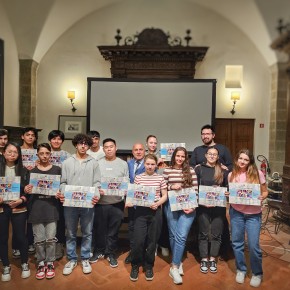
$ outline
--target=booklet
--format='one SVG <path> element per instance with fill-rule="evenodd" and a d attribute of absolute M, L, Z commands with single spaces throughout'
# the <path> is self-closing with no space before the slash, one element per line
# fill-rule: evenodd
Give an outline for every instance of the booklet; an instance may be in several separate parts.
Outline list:
<path fill-rule="evenodd" d="M 228 189 L 226 187 L 212 186 L 208 186 L 200 185 L 199 188 L 199 194 L 198 192 L 199 200 L 199 204 L 202 205 L 209 206 L 213 206 L 226 207 L 227 203 L 225 193 Z"/>
<path fill-rule="evenodd" d="M 165 161 L 171 161 L 171 158 L 174 151 L 177 147 L 184 147 L 185 149 L 185 143 L 160 143 L 160 152 L 161 158 Z"/>
<path fill-rule="evenodd" d="M 19 199 L 20 197 L 20 181 L 21 177 L 20 176 L 16 176 L 14 177 L 0 177 L 0 196 L 3 200 L 3 202 L 7 202 Z"/>
<path fill-rule="evenodd" d="M 240 183 L 229 183 L 229 193 L 230 191 L 229 199 L 229 203 L 235 204 L 252 205 L 261 205 L 261 200 L 258 199 L 261 194 L 260 188 L 260 184 Z"/>
<path fill-rule="evenodd" d="M 95 196 L 101 197 L 99 193 L 98 188 L 94 187 L 82 186 L 66 185 L 65 188 L 64 192 L 65 200 L 63 204 L 63 206 L 72 207 L 76 207 L 93 208 L 94 206 L 92 203 L 92 198 Z"/>
<path fill-rule="evenodd" d="M 176 211 L 186 209 L 194 208 L 198 207 L 196 192 L 196 191 L 193 187 L 191 188 L 187 188 L 179 190 L 174 190 L 168 191 L 169 204 L 170 204 L 171 211 Z"/>
<path fill-rule="evenodd" d="M 37 150 L 35 149 L 21 149 L 22 159 L 23 166 L 26 167 L 30 166 L 35 167 L 36 164 L 35 163 L 38 158 L 36 154 L 37 154 Z"/>
<path fill-rule="evenodd" d="M 129 179 L 126 177 L 101 177 L 101 188 L 104 192 L 104 195 L 116 196 L 120 196 L 122 197 L 127 194 Z"/>
<path fill-rule="evenodd" d="M 137 206 L 150 207 L 154 202 L 155 201 L 156 189 L 155 187 L 145 186 L 133 184 L 129 184 L 128 187 L 127 195 L 126 200 L 126 204 L 129 203 L 134 204 L 132 205 Z"/>
<path fill-rule="evenodd" d="M 52 151 L 51 154 L 50 163 L 53 165 L 61 167 L 63 162 L 71 155 L 69 153 L 63 150 L 60 151 Z"/>
<path fill-rule="evenodd" d="M 60 180 L 61 176 L 59 175 L 42 174 L 38 173 L 31 173 L 30 176 L 30 181 L 29 183 L 33 185 L 32 194 L 38 194 L 54 196 L 56 195 L 60 187 Z"/>

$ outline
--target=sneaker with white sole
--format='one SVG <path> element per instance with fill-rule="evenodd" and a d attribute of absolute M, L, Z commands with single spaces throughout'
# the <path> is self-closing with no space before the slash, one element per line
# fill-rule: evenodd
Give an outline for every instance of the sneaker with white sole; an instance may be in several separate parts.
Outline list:
<path fill-rule="evenodd" d="M 183 263 L 180 263 L 178 270 L 179 274 L 182 276 L 184 276 Z"/>
<path fill-rule="evenodd" d="M 100 252 L 94 252 L 90 258 L 89 261 L 91 263 L 96 263 L 99 259 L 104 258 L 104 254 Z"/>
<path fill-rule="evenodd" d="M 36 250 L 35 249 L 34 245 L 32 244 L 28 246 L 28 254 L 34 254 Z"/>
<path fill-rule="evenodd" d="M 36 279 L 41 280 L 45 278 L 46 272 L 46 268 L 44 263 L 43 262 L 39 263 L 39 264 L 37 268 L 36 275 Z"/>
<path fill-rule="evenodd" d="M 169 256 L 169 249 L 164 247 L 161 247 L 161 252 L 162 256 L 167 257 Z"/>
<path fill-rule="evenodd" d="M 252 275 L 250 282 L 250 286 L 255 287 L 259 287 L 262 281 L 262 277 L 263 279 L 262 275 Z"/>
<path fill-rule="evenodd" d="M 46 279 L 51 279 L 55 277 L 55 271 L 54 264 L 53 262 L 49 262 L 48 264 L 47 262 L 46 271 Z"/>
<path fill-rule="evenodd" d="M 66 264 L 64 267 L 63 271 L 63 275 L 70 275 L 75 267 L 77 266 L 77 262 L 72 260 L 67 263 Z"/>
<path fill-rule="evenodd" d="M 246 273 L 241 271 L 237 270 L 236 277 L 236 282 L 240 284 L 243 284 L 245 279 Z"/>
<path fill-rule="evenodd" d="M 183 283 L 183 280 L 180 274 L 179 275 L 179 270 L 180 269 L 176 268 L 171 267 L 169 272 L 169 276 L 173 279 L 173 282 L 178 285 Z"/>
<path fill-rule="evenodd" d="M 10 281 L 11 279 L 11 266 L 5 266 L 4 265 L 2 274 L 1 279 L 1 281 L 6 282 Z"/>
<path fill-rule="evenodd" d="M 206 260 L 202 260 L 200 264 L 200 271 L 205 274 L 208 273 L 208 261 Z"/>
<path fill-rule="evenodd" d="M 21 264 L 22 271 L 21 276 L 21 278 L 25 279 L 29 277 L 30 277 L 31 273 L 29 267 L 30 266 L 26 263 L 22 263 L 24 264 Z"/>
<path fill-rule="evenodd" d="M 210 260 L 209 263 L 209 269 L 211 273 L 217 273 L 217 264 L 215 260 Z"/>
<path fill-rule="evenodd" d="M 12 256 L 15 260 L 16 259 L 20 258 L 20 250 L 16 249 L 12 249 Z"/>
<path fill-rule="evenodd" d="M 83 260 L 81 261 L 82 265 L 82 269 L 84 274 L 88 274 L 92 272 L 92 269 L 88 259 L 87 260 Z"/>
<path fill-rule="evenodd" d="M 107 260 L 108 260 L 111 267 L 114 268 L 118 266 L 118 262 L 114 255 L 110 254 L 107 258 Z"/>

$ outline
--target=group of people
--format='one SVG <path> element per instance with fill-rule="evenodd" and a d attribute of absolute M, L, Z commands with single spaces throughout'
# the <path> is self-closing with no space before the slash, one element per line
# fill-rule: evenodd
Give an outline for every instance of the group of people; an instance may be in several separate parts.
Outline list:
<path fill-rule="evenodd" d="M 64 133 L 56 129 L 49 133 L 49 142 L 37 145 L 37 160 L 34 168 L 23 168 L 21 157 L 21 148 L 17 143 L 8 142 L 8 133 L 5 129 L 0 129 L 0 176 L 21 176 L 20 199 L 5 202 L 0 195 L 0 256 L 3 266 L 2 281 L 9 281 L 11 277 L 11 268 L 8 256 L 8 237 L 10 220 L 12 224 L 13 239 L 20 252 L 22 271 L 22 278 L 28 278 L 30 274 L 28 259 L 27 221 L 32 227 L 37 264 L 36 279 L 50 279 L 55 276 L 54 263 L 56 258 L 57 249 L 66 243 L 66 254 L 68 261 L 64 267 L 63 274 L 68 275 L 72 273 L 78 262 L 78 256 L 76 251 L 78 222 L 82 233 L 80 254 L 83 273 L 88 274 L 92 272 L 91 264 L 105 257 L 113 269 L 118 266 L 117 252 L 118 234 L 123 218 L 125 205 L 128 209 L 128 225 L 130 249 L 124 263 L 131 264 L 130 281 L 138 281 L 140 265 L 144 270 L 146 280 L 151 281 L 154 277 L 154 263 L 157 244 L 162 246 L 166 237 L 172 254 L 169 275 L 175 284 L 182 284 L 184 274 L 182 261 L 187 238 L 193 223 L 197 219 L 198 236 L 197 240 L 200 256 L 200 271 L 205 274 L 217 272 L 217 259 L 226 240 L 230 236 L 225 207 L 200 205 L 196 208 L 188 208 L 176 211 L 171 210 L 168 191 L 178 191 L 182 189 L 191 188 L 197 191 L 200 185 L 228 187 L 228 183 L 251 183 L 260 184 L 261 191 L 260 200 L 266 199 L 268 193 L 264 175 L 257 169 L 252 153 L 246 149 L 240 150 L 233 163 L 228 148 L 214 141 L 214 128 L 210 125 L 206 125 L 201 128 L 201 138 L 204 145 L 194 148 L 190 160 L 187 151 L 184 147 L 177 147 L 172 155 L 169 165 L 160 158 L 156 136 L 150 134 L 146 140 L 146 148 L 140 141 L 134 144 L 132 150 L 133 158 L 127 162 L 117 157 L 117 145 L 115 140 L 111 138 L 104 139 L 100 147 L 100 134 L 96 131 L 76 135 L 71 142 L 76 149 L 75 154 L 68 154 L 60 167 L 51 164 L 50 160 L 52 152 L 59 151 L 64 140 Z M 247 271 L 245 256 L 245 232 L 247 236 L 252 274 L 250 286 L 259 287 L 263 279 L 262 258 L 259 240 L 261 221 L 261 206 L 230 204 L 231 244 L 235 257 L 237 270 L 236 283 L 244 283 Z M 100 186 L 101 177 L 127 177 L 131 184 L 155 187 L 155 202 L 149 207 L 138 206 L 125 202 L 126 197 L 105 195 Z M 100 198 L 93 196 L 91 208 L 62 206 L 65 201 L 64 189 L 66 185 L 85 186 L 99 188 Z M 33 193 L 33 187 L 29 182 L 30 173 L 41 173 L 61 176 L 60 188 L 55 197 Z M 27 140 L 33 145 L 37 139 L 37 131 L 33 128 L 26 128 L 22 136 L 23 142 L 22 149 L 27 149 Z M 25 134 L 29 135 L 26 141 Z"/>

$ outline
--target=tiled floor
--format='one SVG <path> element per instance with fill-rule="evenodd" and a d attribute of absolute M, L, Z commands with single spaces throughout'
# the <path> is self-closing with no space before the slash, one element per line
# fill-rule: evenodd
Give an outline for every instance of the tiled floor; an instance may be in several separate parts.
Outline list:
<path fill-rule="evenodd" d="M 241 285 L 235 282 L 235 267 L 234 258 L 226 262 L 223 261 L 218 263 L 218 273 L 214 274 L 202 274 L 199 270 L 199 264 L 197 260 L 191 253 L 187 252 L 184 262 L 185 275 L 183 279 L 183 284 L 178 286 L 172 283 L 172 279 L 168 276 L 169 268 L 169 259 L 162 257 L 160 252 L 156 260 L 154 270 L 155 276 L 153 281 L 149 282 L 145 280 L 144 274 L 140 272 L 138 282 L 133 282 L 129 281 L 130 265 L 125 265 L 124 260 L 126 256 L 126 245 L 122 247 L 123 252 L 119 258 L 119 266 L 113 269 L 109 266 L 108 261 L 103 259 L 92 265 L 93 271 L 90 275 L 84 275 L 80 265 L 76 268 L 70 276 L 63 276 L 62 271 L 63 267 L 66 262 L 65 258 L 56 263 L 56 277 L 50 281 L 46 280 L 39 281 L 34 278 L 35 272 L 34 260 L 31 257 L 30 262 L 32 272 L 32 276 L 26 280 L 20 279 L 20 262 L 12 259 L 12 280 L 9 282 L 0 282 L 0 290 L 11 289 L 28 290 L 39 289 L 46 290 L 80 289 L 84 290 L 99 289 L 105 290 L 146 289 L 157 289 L 161 290 L 180 289 L 212 290 L 219 289 L 227 290 L 242 289 L 254 289 L 249 286 L 250 276 L 247 276 L 245 284 Z M 276 289 L 282 290 L 290 289 L 290 248 L 289 244 L 290 236 L 290 228 L 285 225 L 281 228 L 277 235 L 274 232 L 274 225 L 273 220 L 271 217 L 266 226 L 262 228 L 261 239 L 261 244 L 263 251 L 263 256 L 264 280 L 260 288 L 265 290 Z"/>

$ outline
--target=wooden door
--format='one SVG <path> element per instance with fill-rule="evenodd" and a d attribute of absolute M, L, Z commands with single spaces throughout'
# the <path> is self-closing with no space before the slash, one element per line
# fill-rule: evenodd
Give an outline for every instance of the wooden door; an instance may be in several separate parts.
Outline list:
<path fill-rule="evenodd" d="M 233 157 L 237 154 L 240 149 L 245 148 L 249 148 L 253 153 L 254 145 L 254 129 L 255 119 L 234 119 L 216 118 L 215 121 L 215 132 L 216 134 L 215 139 L 216 143 L 223 144 L 228 147 Z"/>

